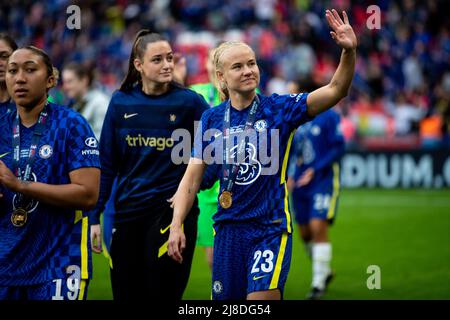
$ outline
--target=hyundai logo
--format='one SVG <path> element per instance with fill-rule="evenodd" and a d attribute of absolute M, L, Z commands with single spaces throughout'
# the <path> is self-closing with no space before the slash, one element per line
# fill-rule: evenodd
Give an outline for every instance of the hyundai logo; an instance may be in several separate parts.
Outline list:
<path fill-rule="evenodd" d="M 97 148 L 98 144 L 97 139 L 94 137 L 90 137 L 86 139 L 85 142 L 86 145 L 91 148 Z"/>

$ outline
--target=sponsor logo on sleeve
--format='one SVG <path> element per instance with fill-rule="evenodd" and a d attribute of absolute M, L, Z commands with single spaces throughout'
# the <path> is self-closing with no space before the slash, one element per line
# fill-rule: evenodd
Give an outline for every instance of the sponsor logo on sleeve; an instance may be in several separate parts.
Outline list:
<path fill-rule="evenodd" d="M 98 142 L 96 138 L 94 137 L 90 137 L 85 140 L 86 147 L 87 146 L 91 148 L 97 148 L 98 146 Z"/>
<path fill-rule="evenodd" d="M 83 156 L 90 155 L 94 155 L 99 156 L 99 150 L 97 149 L 98 145 L 98 142 L 96 138 L 94 137 L 90 137 L 85 140 L 85 145 L 91 149 L 86 149 L 81 151 L 81 153 Z"/>

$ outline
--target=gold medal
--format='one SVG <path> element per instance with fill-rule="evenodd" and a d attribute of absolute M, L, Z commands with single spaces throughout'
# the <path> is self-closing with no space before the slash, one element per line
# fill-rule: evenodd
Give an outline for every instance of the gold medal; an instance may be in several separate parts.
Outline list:
<path fill-rule="evenodd" d="M 219 198 L 219 202 L 222 208 L 227 209 L 231 207 L 232 203 L 232 196 L 231 192 L 227 191 L 223 191 L 220 196 Z"/>
<path fill-rule="evenodd" d="M 23 227 L 25 224 L 27 220 L 27 211 L 22 208 L 16 208 L 12 214 L 11 216 L 11 220 L 12 224 L 16 227 Z"/>

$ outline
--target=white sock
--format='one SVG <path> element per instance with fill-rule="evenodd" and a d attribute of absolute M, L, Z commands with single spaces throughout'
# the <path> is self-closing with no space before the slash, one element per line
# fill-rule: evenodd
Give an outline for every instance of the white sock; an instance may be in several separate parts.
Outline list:
<path fill-rule="evenodd" d="M 312 248 L 313 270 L 312 286 L 320 289 L 324 289 L 326 277 L 330 274 L 331 270 L 330 264 L 332 255 L 332 248 L 331 243 L 327 242 L 322 243 L 313 243 Z"/>
<path fill-rule="evenodd" d="M 304 242 L 304 244 L 305 250 L 309 258 L 312 259 L 312 247 L 313 243 L 310 241 L 308 242 Z"/>

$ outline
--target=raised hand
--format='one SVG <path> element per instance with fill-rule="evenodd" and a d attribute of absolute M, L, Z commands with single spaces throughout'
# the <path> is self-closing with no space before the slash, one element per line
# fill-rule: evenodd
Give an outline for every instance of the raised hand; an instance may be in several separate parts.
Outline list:
<path fill-rule="evenodd" d="M 341 19 L 338 12 L 334 9 L 330 10 L 326 10 L 326 18 L 329 25 L 334 30 L 329 32 L 331 36 L 339 46 L 343 48 L 348 50 L 355 49 L 357 45 L 357 39 L 352 27 L 349 23 L 348 16 L 344 10 L 342 13 L 344 20 Z"/>

